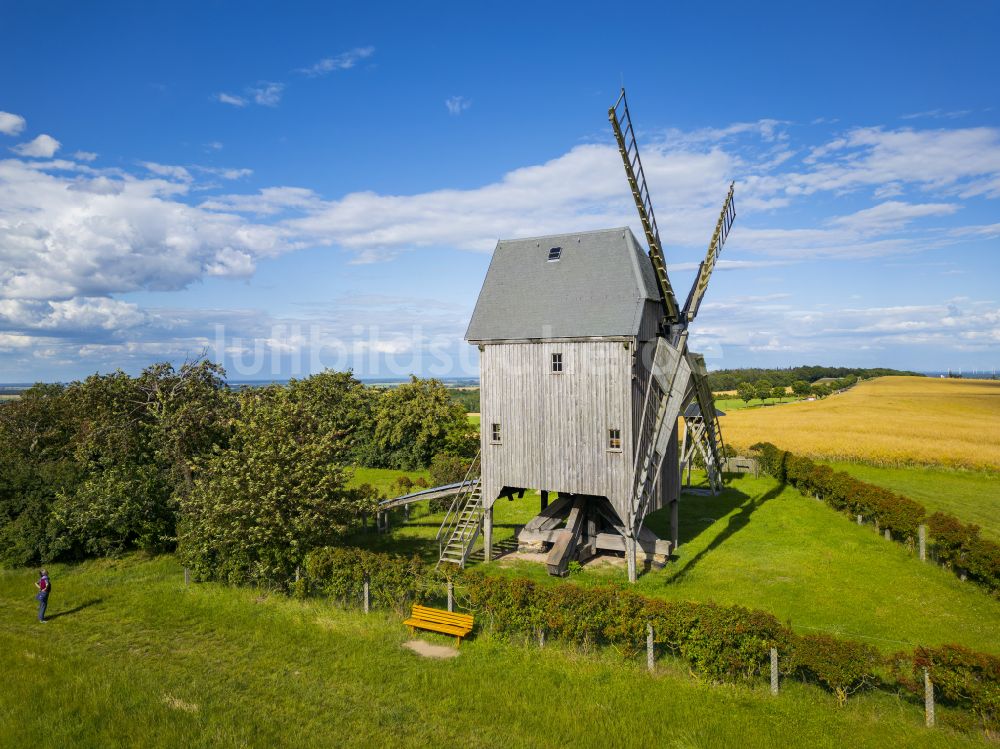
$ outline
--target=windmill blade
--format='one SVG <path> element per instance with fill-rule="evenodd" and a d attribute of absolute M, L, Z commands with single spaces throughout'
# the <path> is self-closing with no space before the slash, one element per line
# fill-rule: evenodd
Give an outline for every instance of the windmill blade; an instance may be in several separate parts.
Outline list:
<path fill-rule="evenodd" d="M 658 229 L 650 198 L 623 87 L 620 95 L 614 106 L 609 109 L 609 116 L 632 193 L 649 246 L 649 256 L 654 268 L 667 323 L 672 324 L 679 320 L 679 307 L 666 271 L 666 263 L 659 237 Z"/>
<path fill-rule="evenodd" d="M 709 280 L 735 218 L 734 187 L 736 182 L 732 182 L 710 242 L 705 259 L 700 263 L 698 274 L 688 296 L 681 318 L 688 323 L 695 318 L 706 291 Z"/>

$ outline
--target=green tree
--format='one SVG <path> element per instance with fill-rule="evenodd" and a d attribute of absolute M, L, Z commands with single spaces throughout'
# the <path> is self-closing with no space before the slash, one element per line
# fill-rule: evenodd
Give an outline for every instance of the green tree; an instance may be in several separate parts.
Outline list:
<path fill-rule="evenodd" d="M 825 385 L 813 385 L 811 388 L 811 392 L 816 398 L 822 399 L 830 395 L 831 391 L 829 387 Z"/>
<path fill-rule="evenodd" d="M 772 384 L 767 380 L 760 380 L 754 385 L 756 397 L 760 399 L 763 403 L 768 397 L 771 397 L 772 391 Z"/>
<path fill-rule="evenodd" d="M 740 382 L 736 388 L 738 397 L 748 404 L 752 399 L 756 397 L 756 389 L 752 383 L 748 382 Z"/>
<path fill-rule="evenodd" d="M 52 508 L 59 492 L 76 484 L 79 479 L 77 465 L 73 455 L 72 443 L 75 427 L 66 390 L 62 385 L 38 384 L 24 391 L 18 400 L 0 405 L 0 564 L 7 566 L 23 566 L 51 560 L 48 531 Z"/>
<path fill-rule="evenodd" d="M 59 491 L 49 526 L 49 552 L 64 557 L 116 554 L 131 548 L 159 550 L 172 548 L 175 542 L 177 502 L 192 489 L 191 462 L 225 440 L 230 402 L 221 368 L 203 359 L 184 363 L 178 371 L 168 363 L 152 365 L 135 379 L 120 371 L 105 375 L 94 375 L 66 389 L 76 428 L 72 443 L 81 481 Z"/>
<path fill-rule="evenodd" d="M 178 535 L 180 556 L 202 579 L 218 579 L 232 583 L 253 582 L 286 587 L 309 550 L 337 543 L 360 514 L 375 511 L 375 494 L 347 488 L 348 471 L 335 461 L 349 451 L 350 435 L 334 428 L 309 405 L 309 399 L 297 398 L 290 388 L 270 387 L 240 392 L 238 413 L 229 445 L 196 462 L 193 491 L 182 499 Z"/>
<path fill-rule="evenodd" d="M 786 395 L 785 387 L 775 386 L 771 391 L 770 397 L 780 402 Z"/>
<path fill-rule="evenodd" d="M 384 451 L 389 467 L 407 470 L 414 470 L 427 467 L 435 454 L 444 453 L 465 457 L 474 455 L 478 445 L 478 437 L 468 422 L 464 408 L 454 400 L 440 381 L 434 379 L 422 380 L 412 376 L 410 382 L 384 391 L 379 398 L 375 414 L 376 421 L 375 440 L 379 448 Z"/>
<path fill-rule="evenodd" d="M 809 383 L 803 380 L 796 380 L 791 385 L 793 393 L 801 397 L 808 396 L 811 390 Z"/>

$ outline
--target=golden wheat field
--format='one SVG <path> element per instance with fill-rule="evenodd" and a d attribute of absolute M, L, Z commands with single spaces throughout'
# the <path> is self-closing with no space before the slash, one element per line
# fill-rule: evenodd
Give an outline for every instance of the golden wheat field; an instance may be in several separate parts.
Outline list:
<path fill-rule="evenodd" d="M 725 442 L 743 451 L 756 441 L 768 441 L 788 450 L 817 457 L 862 461 L 878 465 L 935 464 L 954 467 L 1000 469 L 1000 381 L 902 377 L 885 377 L 859 384 L 846 392 L 813 402 L 798 402 L 769 407 L 733 411 L 720 420 Z"/>

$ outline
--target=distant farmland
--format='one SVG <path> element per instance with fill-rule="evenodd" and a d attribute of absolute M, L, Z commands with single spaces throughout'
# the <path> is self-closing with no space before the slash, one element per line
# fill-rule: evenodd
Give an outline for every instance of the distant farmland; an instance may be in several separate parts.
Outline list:
<path fill-rule="evenodd" d="M 740 451 L 759 441 L 769 441 L 783 448 L 814 457 L 864 462 L 876 465 L 943 465 L 951 467 L 1000 470 L 1000 382 L 985 380 L 942 379 L 911 377 L 885 377 L 861 383 L 848 391 L 819 401 L 793 403 L 771 407 L 733 411 L 721 419 L 724 438 Z"/>

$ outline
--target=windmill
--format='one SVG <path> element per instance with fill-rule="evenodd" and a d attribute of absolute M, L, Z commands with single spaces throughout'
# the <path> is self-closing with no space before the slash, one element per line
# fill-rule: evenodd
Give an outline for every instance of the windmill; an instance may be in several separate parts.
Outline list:
<path fill-rule="evenodd" d="M 724 448 L 703 358 L 687 349 L 688 334 L 735 216 L 732 184 L 694 283 L 682 308 L 678 303 L 671 284 L 624 91 L 608 113 L 649 248 L 647 252 L 628 227 L 510 240 L 497 243 L 465 338 L 480 350 L 481 450 L 464 481 L 385 501 L 383 509 L 434 497 L 454 497 L 438 534 L 440 563 L 464 566 L 482 534 L 486 562 L 493 553 L 493 509 L 497 500 L 523 498 L 530 489 L 539 491 L 539 513 L 516 532 L 519 550 L 543 554 L 550 573 L 564 575 L 570 561 L 603 552 L 625 554 L 630 581 L 637 578 L 637 556 L 654 565 L 663 565 L 678 545 L 678 508 L 682 471 L 697 453 L 702 457 L 713 493 L 722 488 Z M 672 539 L 661 539 L 642 524 L 649 513 L 668 507 L 671 511 Z M 679 443 L 678 420 L 683 413 L 686 425 L 683 445 Z"/>
<path fill-rule="evenodd" d="M 685 415 L 685 448 L 682 452 L 682 472 L 685 462 L 689 465 L 695 449 L 701 453 L 713 494 L 722 488 L 724 447 L 703 357 L 688 350 L 687 343 L 689 327 L 697 315 L 711 276 L 735 218 L 734 188 L 736 183 L 731 183 L 707 250 L 683 307 L 679 307 L 667 274 L 666 262 L 624 89 L 619 97 L 608 113 L 631 190 L 648 244 L 648 256 L 655 271 L 663 312 L 657 344 L 654 353 L 653 376 L 650 380 L 642 411 L 643 421 L 655 410 L 655 422 L 644 453 L 636 456 L 635 491 L 629 519 L 634 533 L 638 534 L 653 483 L 667 454 L 667 442 L 679 415 Z M 634 579 L 634 570 L 630 568 L 630 579 Z"/>

